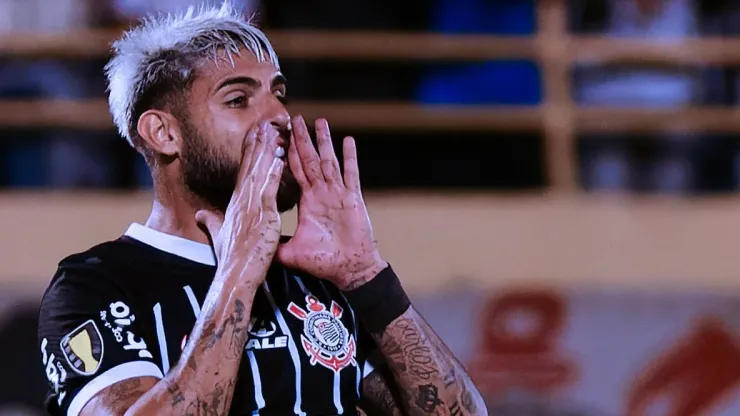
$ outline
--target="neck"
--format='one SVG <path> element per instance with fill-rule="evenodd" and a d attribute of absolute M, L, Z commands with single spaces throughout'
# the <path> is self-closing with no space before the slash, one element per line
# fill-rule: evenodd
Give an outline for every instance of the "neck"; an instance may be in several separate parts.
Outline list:
<path fill-rule="evenodd" d="M 192 197 L 189 193 L 183 190 L 178 192 L 172 189 L 183 189 L 180 187 L 169 187 L 164 184 L 155 184 L 154 190 L 155 196 L 151 212 L 145 224 L 148 228 L 171 235 L 206 244 L 209 244 L 208 236 L 198 225 L 195 219 L 195 215 L 198 210 L 202 208 L 201 204 L 197 202 L 197 198 Z"/>

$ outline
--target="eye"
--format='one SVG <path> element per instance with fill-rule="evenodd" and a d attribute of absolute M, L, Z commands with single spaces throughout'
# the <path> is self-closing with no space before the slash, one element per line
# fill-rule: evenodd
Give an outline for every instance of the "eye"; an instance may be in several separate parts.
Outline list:
<path fill-rule="evenodd" d="M 287 105 L 286 90 L 284 86 L 279 86 L 275 88 L 274 88 L 272 92 L 278 101 L 282 103 L 283 105 Z"/>
<path fill-rule="evenodd" d="M 226 102 L 226 105 L 231 108 L 238 108 L 245 107 L 247 103 L 247 99 L 244 95 L 240 95 Z"/>

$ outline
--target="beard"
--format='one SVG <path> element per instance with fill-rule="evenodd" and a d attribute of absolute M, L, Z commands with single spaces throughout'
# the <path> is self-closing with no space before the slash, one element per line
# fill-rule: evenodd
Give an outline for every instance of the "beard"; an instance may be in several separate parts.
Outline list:
<path fill-rule="evenodd" d="M 236 188 L 240 167 L 240 160 L 227 152 L 209 143 L 190 122 L 183 123 L 184 145 L 184 151 L 182 155 L 183 174 L 186 188 L 195 196 L 211 207 L 223 213 L 226 209 Z M 285 165 L 277 194 L 277 208 L 280 213 L 285 212 L 296 206 L 301 194 L 300 188 L 289 167 Z"/>

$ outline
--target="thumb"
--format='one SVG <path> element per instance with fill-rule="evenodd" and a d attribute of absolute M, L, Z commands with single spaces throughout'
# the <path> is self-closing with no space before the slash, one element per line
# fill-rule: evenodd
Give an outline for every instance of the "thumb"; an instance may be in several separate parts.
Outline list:
<path fill-rule="evenodd" d="M 212 240 L 215 240 L 219 233 L 223 223 L 223 218 L 221 215 L 211 211 L 205 210 L 201 210 L 196 213 L 195 218 L 197 223 L 207 229 L 210 236 Z"/>

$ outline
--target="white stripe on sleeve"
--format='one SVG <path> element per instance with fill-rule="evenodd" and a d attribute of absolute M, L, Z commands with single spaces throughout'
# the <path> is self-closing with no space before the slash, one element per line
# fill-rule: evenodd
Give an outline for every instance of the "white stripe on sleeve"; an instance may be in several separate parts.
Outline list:
<path fill-rule="evenodd" d="M 164 378 L 162 371 L 153 362 L 147 361 L 135 361 L 121 364 L 106 371 L 93 379 L 79 391 L 70 404 L 67 412 L 67 416 L 78 416 L 81 411 L 86 404 L 91 399 L 98 393 L 104 389 L 114 384 L 128 379 L 140 377 L 155 377 L 159 379 Z"/>

